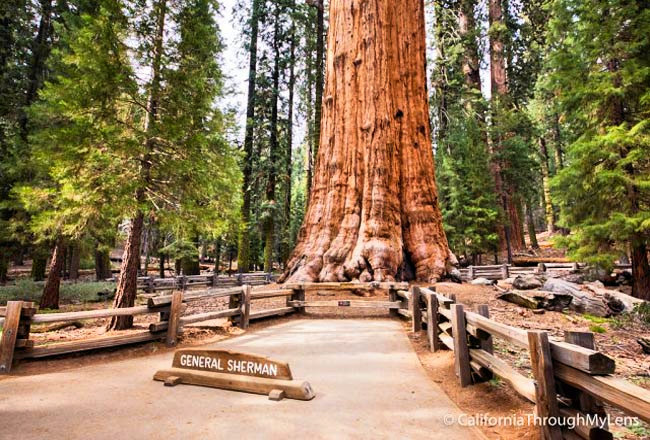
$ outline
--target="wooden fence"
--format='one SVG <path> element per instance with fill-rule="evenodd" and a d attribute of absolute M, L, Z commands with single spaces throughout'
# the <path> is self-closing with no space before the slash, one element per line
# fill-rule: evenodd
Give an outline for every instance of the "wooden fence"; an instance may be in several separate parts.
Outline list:
<path fill-rule="evenodd" d="M 154 293 L 160 291 L 184 290 L 195 287 L 203 287 L 224 288 L 247 285 L 255 286 L 269 284 L 275 281 L 274 277 L 271 273 L 259 272 L 254 272 L 250 273 L 240 273 L 232 276 L 224 275 L 220 275 L 216 273 L 187 276 L 183 275 L 172 277 L 161 278 L 149 277 L 138 277 L 137 282 L 137 288 L 147 293 Z M 116 278 L 110 278 L 105 281 L 116 281 Z"/>
<path fill-rule="evenodd" d="M 436 351 L 444 347 L 454 352 L 456 374 L 462 387 L 489 380 L 494 375 L 504 380 L 519 394 L 536 405 L 536 415 L 542 419 L 551 420 L 560 420 L 571 418 L 580 422 L 573 431 L 559 425 L 542 425 L 542 436 L 546 439 L 578 438 L 589 439 L 613 439 L 608 427 L 604 403 L 616 408 L 631 416 L 650 422 L 650 391 L 612 376 L 615 370 L 614 360 L 595 350 L 593 334 L 584 332 L 566 332 L 564 341 L 554 340 L 547 332 L 525 330 L 500 323 L 490 319 L 487 305 L 478 306 L 476 312 L 465 310 L 464 306 L 430 288 L 413 287 L 408 291 L 400 290 L 397 294 L 408 301 L 408 310 L 400 310 L 400 314 L 412 319 L 412 330 L 417 333 L 425 328 L 430 349 Z M 532 378 L 522 374 L 496 355 L 493 349 L 493 337 L 529 351 Z"/>
<path fill-rule="evenodd" d="M 584 270 L 588 266 L 584 263 L 540 263 L 536 266 L 515 266 L 508 264 L 477 266 L 470 266 L 466 268 L 460 269 L 462 280 L 469 281 L 479 278 L 484 278 L 492 280 L 498 280 L 521 275 L 553 274 L 558 272 L 575 271 Z M 631 265 L 616 265 L 616 269 L 630 269 Z"/>
<path fill-rule="evenodd" d="M 128 308 L 115 308 L 73 312 L 38 314 L 33 302 L 10 301 L 6 307 L 0 307 L 0 327 L 4 327 L 0 344 L 0 374 L 10 372 L 13 359 L 37 358 L 150 341 L 165 340 L 167 345 L 173 346 L 186 325 L 225 317 L 242 328 L 247 328 L 251 320 L 284 315 L 296 312 L 304 312 L 306 307 L 372 307 L 392 310 L 407 307 L 406 303 L 399 301 L 305 301 L 305 292 L 312 290 L 360 290 L 383 289 L 388 290 L 394 299 L 397 289 L 409 288 L 407 283 L 298 283 L 282 285 L 279 289 L 253 291 L 251 284 L 222 289 L 192 290 L 188 291 L 176 290 L 172 294 L 154 296 L 147 299 L 147 304 Z M 31 325 L 36 324 L 71 322 L 87 319 L 107 318 L 115 316 L 135 316 L 144 314 L 159 314 L 159 320 L 149 325 L 149 329 L 142 331 L 130 331 L 126 334 L 42 345 L 35 345 L 34 339 L 29 339 Z M 190 315 L 184 314 L 187 304 L 200 300 L 214 300 L 228 297 L 228 307 L 223 310 L 211 311 Z M 285 306 L 251 311 L 251 301 L 278 297 L 286 297 Z M 189 282 L 185 287 L 197 284 Z M 247 279 L 242 276 L 238 282 Z"/>

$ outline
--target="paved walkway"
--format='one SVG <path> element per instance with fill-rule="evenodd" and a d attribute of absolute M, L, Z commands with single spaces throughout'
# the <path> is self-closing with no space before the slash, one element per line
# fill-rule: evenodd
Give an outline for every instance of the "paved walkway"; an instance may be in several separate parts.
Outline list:
<path fill-rule="evenodd" d="M 109 363 L 60 372 L 0 381 L 0 438 L 5 439 L 212 439 L 376 439 L 380 438 L 437 439 L 462 439 L 481 438 L 474 429 L 443 425 L 444 414 L 459 414 L 459 410 L 425 374 L 399 322 L 387 320 L 295 320 L 211 345 L 259 354 L 290 362 L 295 379 L 308 380 L 316 392 L 316 398 L 308 402 L 289 400 L 274 403 L 263 396 L 185 385 L 170 388 L 152 380 L 155 370 L 171 366 L 172 353 Z"/>

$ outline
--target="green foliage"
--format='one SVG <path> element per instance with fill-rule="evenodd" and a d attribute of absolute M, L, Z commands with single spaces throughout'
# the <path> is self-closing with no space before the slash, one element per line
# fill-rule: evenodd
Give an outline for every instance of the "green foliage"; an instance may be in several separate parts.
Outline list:
<path fill-rule="evenodd" d="M 650 236 L 650 105 L 650 67 L 648 30 L 650 26 L 650 9 L 638 2 L 607 0 L 588 2 L 573 0 L 558 0 L 554 2 L 554 18 L 551 23 L 550 44 L 553 49 L 547 60 L 552 72 L 546 80 L 548 87 L 553 89 L 565 122 L 572 134 L 567 168 L 561 171 L 553 181 L 555 200 L 561 209 L 560 223 L 575 232 L 561 241 L 575 259 L 608 267 L 622 253 L 627 251 L 627 245 L 647 244 Z"/>
<path fill-rule="evenodd" d="M 591 332 L 602 334 L 602 333 L 606 333 L 606 331 L 607 331 L 605 327 L 598 325 L 590 325 L 589 328 Z"/>

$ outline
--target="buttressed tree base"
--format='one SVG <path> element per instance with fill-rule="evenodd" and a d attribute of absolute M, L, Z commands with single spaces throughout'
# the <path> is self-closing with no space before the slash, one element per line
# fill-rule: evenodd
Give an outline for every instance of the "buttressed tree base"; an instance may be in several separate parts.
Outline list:
<path fill-rule="evenodd" d="M 323 100 L 320 145 L 309 203 L 298 241 L 283 278 L 292 281 L 343 281 L 348 280 L 373 281 L 410 280 L 435 281 L 446 275 L 457 261 L 448 247 L 438 203 L 431 144 L 426 72 L 424 6 L 422 0 L 331 0 L 325 90 Z"/>

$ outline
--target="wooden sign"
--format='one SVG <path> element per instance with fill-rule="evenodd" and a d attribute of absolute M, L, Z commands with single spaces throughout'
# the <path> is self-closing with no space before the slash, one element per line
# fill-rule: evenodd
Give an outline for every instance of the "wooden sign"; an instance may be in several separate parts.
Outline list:
<path fill-rule="evenodd" d="M 253 354 L 240 353 L 224 350 L 183 349 L 176 352 L 174 358 L 172 368 L 179 368 L 233 374 L 276 379 L 293 380 L 289 365 L 287 363 L 275 361 L 265 357 Z"/>
<path fill-rule="evenodd" d="M 180 384 L 186 384 L 268 395 L 271 400 L 280 400 L 285 397 L 300 400 L 310 400 L 316 397 L 309 382 L 293 380 L 291 371 L 287 363 L 276 361 L 260 355 L 243 353 L 225 350 L 182 349 L 175 352 L 172 368 L 157 371 L 154 376 L 154 380 L 162 381 L 167 386 L 174 386 Z"/>

